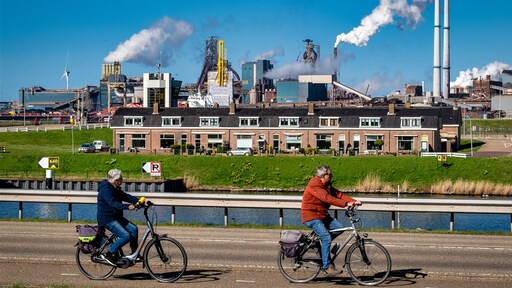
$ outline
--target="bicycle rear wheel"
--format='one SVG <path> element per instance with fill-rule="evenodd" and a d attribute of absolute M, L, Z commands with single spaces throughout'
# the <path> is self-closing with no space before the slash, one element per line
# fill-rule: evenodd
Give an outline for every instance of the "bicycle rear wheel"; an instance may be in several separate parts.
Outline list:
<path fill-rule="evenodd" d="M 83 274 L 88 278 L 94 280 L 101 280 L 106 279 L 112 275 L 116 271 L 116 267 L 106 264 L 101 263 L 94 261 L 93 257 L 97 257 L 98 253 L 94 252 L 90 254 L 86 254 L 82 252 L 79 248 L 77 248 L 75 257 L 77 265 L 82 274 Z"/>
<path fill-rule="evenodd" d="M 161 282 L 165 282 L 167 283 L 177 281 L 184 273 L 187 266 L 187 255 L 182 245 L 176 240 L 172 238 L 160 237 L 160 238 L 151 240 L 147 245 L 144 251 L 144 263 L 150 275 L 155 279 Z"/>
<path fill-rule="evenodd" d="M 278 266 L 280 271 L 283 276 L 291 282 L 300 283 L 305 283 L 310 281 L 316 278 L 320 271 L 322 264 L 321 255 L 317 247 L 313 247 L 309 249 L 301 256 L 291 258 L 287 258 L 281 248 L 278 254 Z"/>
<path fill-rule="evenodd" d="M 377 242 L 369 239 L 364 239 L 364 250 L 367 256 L 368 262 L 364 261 L 360 247 L 357 243 L 352 244 L 347 251 L 346 258 L 346 265 L 348 272 L 353 279 L 360 284 L 371 286 L 378 285 L 385 281 L 390 273 L 392 264 L 390 255 L 386 248 Z"/>

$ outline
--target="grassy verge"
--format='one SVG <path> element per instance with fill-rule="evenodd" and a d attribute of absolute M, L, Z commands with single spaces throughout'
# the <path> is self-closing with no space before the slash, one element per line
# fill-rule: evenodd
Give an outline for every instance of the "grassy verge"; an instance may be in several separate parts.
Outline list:
<path fill-rule="evenodd" d="M 409 156 L 377 156 L 337 157 L 321 155 L 313 156 L 272 156 L 228 157 L 223 155 L 209 156 L 147 155 L 95 153 L 87 154 L 79 154 L 75 152 L 80 143 L 101 139 L 112 145 L 112 130 L 104 128 L 92 130 L 75 130 L 72 137 L 71 131 L 62 131 L 6 133 L 0 133 L 0 146 L 6 146 L 8 152 L 0 154 L 0 179 L 34 179 L 45 180 L 45 169 L 39 168 L 38 163 L 42 157 L 59 157 L 59 169 L 54 171 L 54 180 L 88 180 L 97 181 L 103 179 L 109 169 L 116 168 L 123 170 L 125 178 L 129 181 L 159 181 L 173 179 L 183 179 L 189 189 L 211 189 L 215 190 L 232 189 L 266 191 L 299 191 L 303 189 L 319 164 L 330 165 L 333 171 L 335 186 L 349 191 L 394 192 L 400 187 L 401 192 L 423 192 L 445 194 L 453 194 L 453 186 L 460 186 L 461 194 L 477 195 L 486 194 L 493 195 L 495 189 L 499 195 L 512 195 L 512 157 L 482 158 L 448 158 L 448 162 L 440 163 L 436 158 Z M 162 176 L 157 178 L 141 171 L 144 162 L 160 162 L 162 166 Z"/>

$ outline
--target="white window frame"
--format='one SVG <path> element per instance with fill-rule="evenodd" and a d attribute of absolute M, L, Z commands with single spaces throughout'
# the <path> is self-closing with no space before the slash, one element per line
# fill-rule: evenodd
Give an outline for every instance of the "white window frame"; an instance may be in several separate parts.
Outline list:
<path fill-rule="evenodd" d="M 218 127 L 219 125 L 219 117 L 200 117 L 200 127 Z"/>
<path fill-rule="evenodd" d="M 124 126 L 133 126 L 142 127 L 143 125 L 143 117 L 141 116 L 124 116 Z"/>
<path fill-rule="evenodd" d="M 162 126 L 165 127 L 177 127 L 181 126 L 181 117 L 162 117 Z M 165 123 L 168 122 L 170 123 Z"/>
<path fill-rule="evenodd" d="M 360 125 L 359 123 L 360 128 L 380 128 L 380 122 L 381 118 L 379 117 L 360 117 Z"/>
<path fill-rule="evenodd" d="M 338 127 L 339 125 L 339 118 L 337 117 L 319 117 L 319 127 Z M 326 120 L 327 121 L 326 125 L 322 125 L 322 120 Z M 331 123 L 334 119 L 335 120 L 335 124 Z"/>
<path fill-rule="evenodd" d="M 239 120 L 239 126 L 242 127 L 258 127 L 259 125 L 259 117 L 240 117 Z"/>
<path fill-rule="evenodd" d="M 421 117 L 402 117 L 400 118 L 401 128 L 421 128 Z"/>
<path fill-rule="evenodd" d="M 279 117 L 279 127 L 299 127 L 299 117 Z M 292 124 L 290 124 L 294 122 L 296 123 Z"/>

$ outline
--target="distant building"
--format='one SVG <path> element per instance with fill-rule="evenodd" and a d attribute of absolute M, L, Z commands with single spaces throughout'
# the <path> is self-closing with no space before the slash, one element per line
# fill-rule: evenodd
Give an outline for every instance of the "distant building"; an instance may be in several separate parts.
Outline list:
<path fill-rule="evenodd" d="M 30 111 L 42 113 L 51 111 L 68 110 L 78 110 L 77 105 L 84 105 L 84 110 L 89 111 L 94 107 L 99 95 L 99 92 L 97 86 L 87 86 L 80 89 L 46 89 L 41 86 L 31 86 L 33 87 L 23 88 L 18 91 L 19 95 L 19 104 L 22 108 L 24 106 L 25 111 Z M 77 104 L 81 102 L 83 104 Z"/>
<path fill-rule="evenodd" d="M 264 76 L 268 71 L 272 70 L 273 66 L 270 62 L 270 60 L 257 60 L 253 62 L 247 62 L 242 65 L 242 103 L 251 103 L 253 104 L 264 101 L 261 96 L 263 96 L 261 92 L 269 89 L 273 89 L 274 86 L 273 79 L 265 78 Z M 257 99 L 249 100 L 249 91 L 254 89 L 257 93 Z"/>
<path fill-rule="evenodd" d="M 387 107 L 361 108 L 317 107 L 312 102 L 303 107 L 280 107 L 272 106 L 264 108 L 238 108 L 232 102 L 229 107 L 209 108 L 119 108 L 113 117 L 111 124 L 116 148 L 121 152 L 135 150 L 141 153 L 169 153 L 173 144 L 191 144 L 198 152 L 204 148 L 224 148 L 251 147 L 259 151 L 269 146 L 274 150 L 280 152 L 295 152 L 300 148 L 312 147 L 324 151 L 336 151 L 341 155 L 351 151 L 355 154 L 392 153 L 409 153 L 417 151 L 443 152 L 456 150 L 459 145 L 459 138 L 461 119 L 461 111 L 450 107 L 434 108 L 399 108 L 392 104 Z"/>
<path fill-rule="evenodd" d="M 490 75 L 486 75 L 485 79 L 479 78 L 477 78 L 473 79 L 473 82 L 471 96 L 475 98 L 482 99 L 490 99 L 491 95 L 500 94 L 500 90 L 499 90 L 492 86 L 496 86 L 501 87 L 503 82 L 499 81 L 495 81 L 491 80 L 491 76 Z"/>

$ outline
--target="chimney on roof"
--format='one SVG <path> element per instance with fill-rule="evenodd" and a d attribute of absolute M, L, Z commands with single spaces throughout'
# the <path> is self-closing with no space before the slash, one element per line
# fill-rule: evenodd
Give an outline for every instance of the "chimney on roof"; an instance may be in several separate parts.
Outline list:
<path fill-rule="evenodd" d="M 388 107 L 389 107 L 388 114 L 389 115 L 395 115 L 395 104 L 391 103 Z"/>
<path fill-rule="evenodd" d="M 308 110 L 308 115 L 312 115 L 316 114 L 314 112 L 315 104 L 313 103 L 309 103 Z"/>
<path fill-rule="evenodd" d="M 158 104 L 156 101 L 153 105 L 153 113 L 151 114 L 159 114 L 159 109 Z"/>
<path fill-rule="evenodd" d="M 234 115 L 235 113 L 236 106 L 234 102 L 231 102 L 229 106 L 229 115 Z"/>

